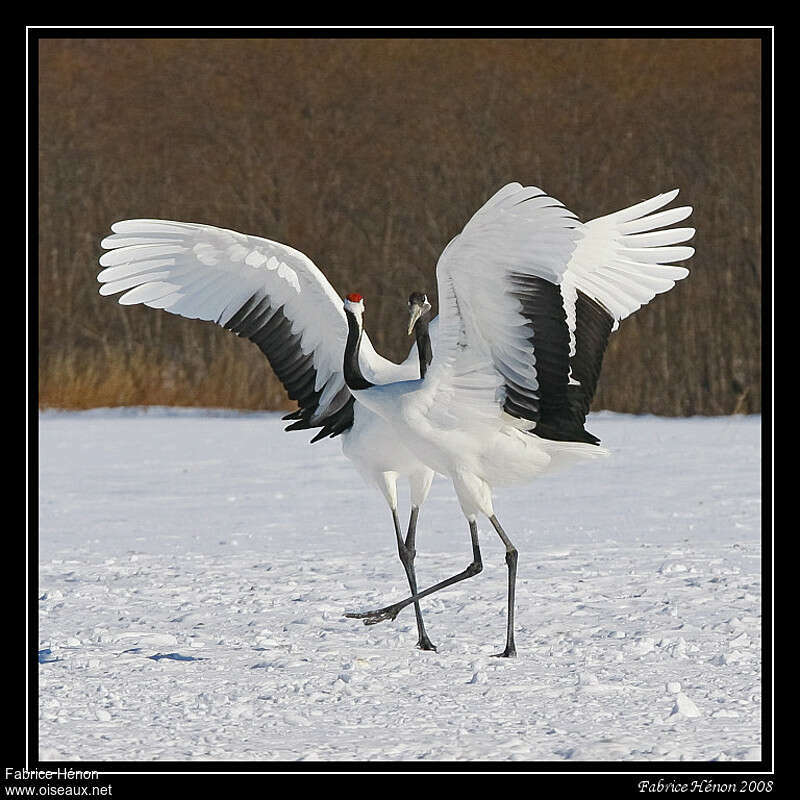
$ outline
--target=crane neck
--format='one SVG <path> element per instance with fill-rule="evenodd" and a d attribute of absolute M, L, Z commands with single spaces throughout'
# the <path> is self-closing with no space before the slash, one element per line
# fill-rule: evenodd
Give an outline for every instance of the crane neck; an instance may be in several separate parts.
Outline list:
<path fill-rule="evenodd" d="M 343 371 L 346 384 L 350 390 L 362 390 L 375 386 L 365 378 L 361 370 L 359 359 L 363 330 L 362 321 L 351 311 L 345 310 L 348 326 L 348 335 L 344 354 Z"/>
<path fill-rule="evenodd" d="M 418 352 L 419 359 L 420 375 L 421 379 L 425 377 L 428 366 L 431 364 L 433 357 L 431 341 L 429 331 L 429 321 L 426 313 L 418 318 L 415 324 L 414 329 Z"/>

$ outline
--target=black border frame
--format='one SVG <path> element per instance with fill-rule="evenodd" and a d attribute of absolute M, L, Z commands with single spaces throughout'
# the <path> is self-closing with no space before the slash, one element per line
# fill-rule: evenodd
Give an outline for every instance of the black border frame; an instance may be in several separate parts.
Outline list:
<path fill-rule="evenodd" d="M 23 748 L 17 735 L 0 776 L 2 785 L 31 784 L 5 779 L 5 768 L 97 770 L 101 774 L 97 782 L 69 782 L 71 786 L 113 785 L 113 796 L 133 796 L 152 789 L 152 777 L 158 780 L 158 792 L 173 791 L 166 786 L 186 788 L 186 781 L 203 780 L 203 788 L 235 788 L 229 781 L 239 776 L 308 773 L 391 773 L 535 774 L 538 779 L 566 776 L 571 789 L 611 788 L 606 783 L 613 773 L 615 788 L 636 791 L 639 781 L 662 782 L 666 794 L 669 782 L 686 783 L 707 778 L 717 783 L 736 783 L 749 778 L 768 780 L 774 775 L 773 552 L 773 303 L 773 27 L 640 27 L 622 28 L 508 27 L 444 28 L 440 27 L 286 28 L 218 28 L 26 27 L 26 32 L 27 157 L 26 161 L 27 217 L 27 340 L 26 365 L 28 397 L 26 410 L 27 514 L 27 592 L 23 592 L 27 624 L 24 635 L 19 629 L 19 593 L 15 592 L 6 607 L 14 637 L 26 638 L 27 693 L 9 692 L 7 714 L 14 727 L 24 720 L 27 733 Z M 767 268 L 762 270 L 762 386 L 764 401 L 762 413 L 762 616 L 762 760 L 758 762 L 388 762 L 314 762 L 160 761 L 156 762 L 40 761 L 38 757 L 38 594 L 38 505 L 38 381 L 33 365 L 38 352 L 37 274 L 38 206 L 38 41 L 51 38 L 398 38 L 526 38 L 530 36 L 554 38 L 760 38 L 762 45 L 762 196 L 763 220 L 762 260 Z"/>

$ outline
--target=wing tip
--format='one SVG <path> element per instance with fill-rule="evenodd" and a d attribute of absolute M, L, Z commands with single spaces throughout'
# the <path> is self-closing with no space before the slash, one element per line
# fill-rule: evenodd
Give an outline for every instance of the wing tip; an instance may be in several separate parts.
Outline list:
<path fill-rule="evenodd" d="M 685 267 L 673 267 L 673 269 L 677 271 L 671 278 L 674 282 L 685 279 L 690 273 L 689 269 Z"/>

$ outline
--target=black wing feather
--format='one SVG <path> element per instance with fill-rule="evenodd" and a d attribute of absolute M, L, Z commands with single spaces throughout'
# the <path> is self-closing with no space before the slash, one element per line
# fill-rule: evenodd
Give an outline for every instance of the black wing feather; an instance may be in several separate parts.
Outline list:
<path fill-rule="evenodd" d="M 313 354 L 304 353 L 300 346 L 301 335 L 291 333 L 292 324 L 280 307 L 271 306 L 268 297 L 262 296 L 257 292 L 246 301 L 224 326 L 238 335 L 249 339 L 255 343 L 267 358 L 273 370 L 284 386 L 290 398 L 298 403 L 299 408 L 282 419 L 295 421 L 285 430 L 322 429 L 312 440 L 312 443 L 328 436 L 335 436 L 350 428 L 353 423 L 353 398 L 346 386 L 329 405 L 328 412 L 312 424 L 311 420 L 318 411 L 318 404 L 323 390 L 315 391 L 317 374 L 313 364 Z"/>
<path fill-rule="evenodd" d="M 583 426 L 595 393 L 604 355 L 610 334 L 614 324 L 614 318 L 601 304 L 588 297 L 585 293 L 578 289 L 576 304 L 575 354 L 571 360 L 572 377 L 580 384 L 568 386 L 568 395 L 572 416 L 577 425 Z"/>
<path fill-rule="evenodd" d="M 532 349 L 538 387 L 534 390 L 518 385 L 510 375 L 504 375 L 506 394 L 504 409 L 509 415 L 537 423 L 531 432 L 540 437 L 562 441 L 580 441 L 595 444 L 600 441 L 584 429 L 585 413 L 580 414 L 579 409 L 583 407 L 584 398 L 575 396 L 569 383 L 570 367 L 575 378 L 575 364 L 570 361 L 570 338 L 561 291 L 559 286 L 543 278 L 513 272 L 510 277 L 513 288 L 511 294 L 520 301 L 520 313 L 526 318 L 530 332 L 528 339 Z M 589 353 L 586 364 L 582 361 L 577 365 L 579 370 L 592 374 L 588 368 L 591 357 Z M 587 340 L 594 342 L 595 334 L 591 333 Z"/>

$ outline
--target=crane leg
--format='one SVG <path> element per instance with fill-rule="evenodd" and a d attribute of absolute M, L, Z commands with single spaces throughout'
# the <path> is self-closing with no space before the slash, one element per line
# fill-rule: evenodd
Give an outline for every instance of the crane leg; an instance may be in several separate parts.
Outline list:
<path fill-rule="evenodd" d="M 417 587 L 414 563 L 416 554 L 415 545 L 416 526 L 419 510 L 418 506 L 412 506 L 408 532 L 404 543 L 401 533 L 399 520 L 396 509 L 392 509 L 399 556 L 405 570 L 412 595 L 417 594 Z M 426 632 L 420 608 L 419 603 L 416 599 L 414 603 L 418 634 L 417 647 L 422 650 L 436 651 L 436 647 L 431 642 Z"/>
<path fill-rule="evenodd" d="M 408 605 L 417 601 L 428 595 L 462 580 L 469 578 L 481 572 L 483 568 L 478 540 L 477 525 L 476 520 L 470 520 L 469 524 L 473 553 L 473 561 L 465 570 L 420 592 L 414 592 L 411 597 L 383 608 L 365 612 L 349 612 L 344 615 L 349 618 L 363 619 L 365 625 L 371 625 L 389 619 L 395 619 L 399 612 Z"/>
<path fill-rule="evenodd" d="M 516 657 L 516 652 L 514 640 L 514 620 L 515 598 L 515 588 L 518 556 L 518 552 L 504 531 L 496 517 L 493 515 L 489 518 L 506 548 L 506 561 L 508 569 L 508 598 L 506 647 L 502 653 L 493 654 L 499 657 Z"/>

